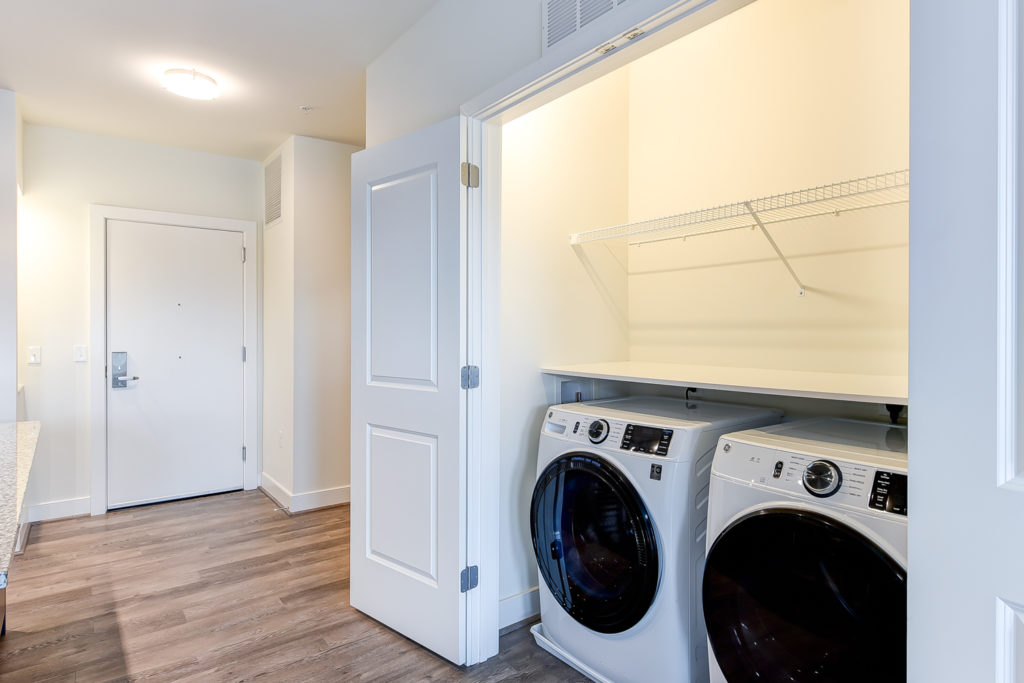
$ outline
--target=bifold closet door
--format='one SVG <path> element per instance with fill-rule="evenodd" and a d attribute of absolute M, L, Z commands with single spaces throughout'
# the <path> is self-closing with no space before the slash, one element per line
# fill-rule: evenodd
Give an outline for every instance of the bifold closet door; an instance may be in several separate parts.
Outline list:
<path fill-rule="evenodd" d="M 353 155 L 352 182 L 352 374 L 351 605 L 459 665 L 466 660 L 465 594 L 461 590 L 461 574 L 466 565 L 466 432 L 465 399 L 460 380 L 466 338 L 464 301 L 466 200 L 459 167 L 464 156 L 464 122 L 455 118 Z"/>

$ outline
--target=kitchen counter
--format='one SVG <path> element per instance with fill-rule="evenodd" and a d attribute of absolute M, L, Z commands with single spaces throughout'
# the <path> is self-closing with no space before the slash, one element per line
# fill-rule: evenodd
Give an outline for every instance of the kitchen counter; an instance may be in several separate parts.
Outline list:
<path fill-rule="evenodd" d="M 7 585 L 7 576 L 22 520 L 21 516 L 24 500 L 41 426 L 39 422 L 16 422 L 14 423 L 0 423 L 0 589 L 5 589 Z"/>

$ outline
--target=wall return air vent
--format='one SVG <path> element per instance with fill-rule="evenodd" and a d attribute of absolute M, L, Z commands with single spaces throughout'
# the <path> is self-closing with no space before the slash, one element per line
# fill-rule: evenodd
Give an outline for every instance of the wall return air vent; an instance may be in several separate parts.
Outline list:
<path fill-rule="evenodd" d="M 264 217 L 264 227 L 269 226 L 281 218 L 282 212 L 282 160 L 280 154 L 265 165 L 264 172 L 264 192 L 265 196 Z"/>
<path fill-rule="evenodd" d="M 545 0 L 543 31 L 543 42 L 544 50 L 548 49 L 584 28 L 598 18 L 616 9 L 629 0 Z"/>

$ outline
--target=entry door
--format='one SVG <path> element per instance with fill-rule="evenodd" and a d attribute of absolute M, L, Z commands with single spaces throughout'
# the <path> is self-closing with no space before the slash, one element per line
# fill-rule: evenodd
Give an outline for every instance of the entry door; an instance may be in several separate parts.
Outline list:
<path fill-rule="evenodd" d="M 243 288 L 242 233 L 111 220 L 107 224 L 107 506 L 112 508 L 237 489 L 243 487 Z M 116 362 L 119 353 L 125 354 L 126 366 Z"/>
<path fill-rule="evenodd" d="M 464 156 L 464 123 L 457 117 L 352 156 L 352 382 L 351 605 L 457 664 L 465 662 L 465 599 L 460 590 L 460 573 L 465 566 L 466 548 L 465 394 L 460 387 L 460 371 L 465 353 L 466 304 L 461 290 L 466 274 L 466 196 L 460 181 L 460 163 Z"/>

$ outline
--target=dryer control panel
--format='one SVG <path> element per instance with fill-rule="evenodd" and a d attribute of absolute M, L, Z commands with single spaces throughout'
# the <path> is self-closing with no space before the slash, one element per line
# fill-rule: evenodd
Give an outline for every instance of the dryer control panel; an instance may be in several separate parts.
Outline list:
<path fill-rule="evenodd" d="M 907 515 L 907 475 L 905 474 L 880 470 L 876 470 L 868 504 L 872 508 L 903 515 Z"/>
<path fill-rule="evenodd" d="M 873 466 L 867 463 L 841 459 L 834 456 L 818 456 L 730 441 L 722 439 L 715 456 L 714 473 L 745 481 L 752 485 L 768 487 L 801 497 L 810 497 L 820 502 L 862 509 L 868 508 L 899 515 L 907 516 L 907 473 Z"/>

